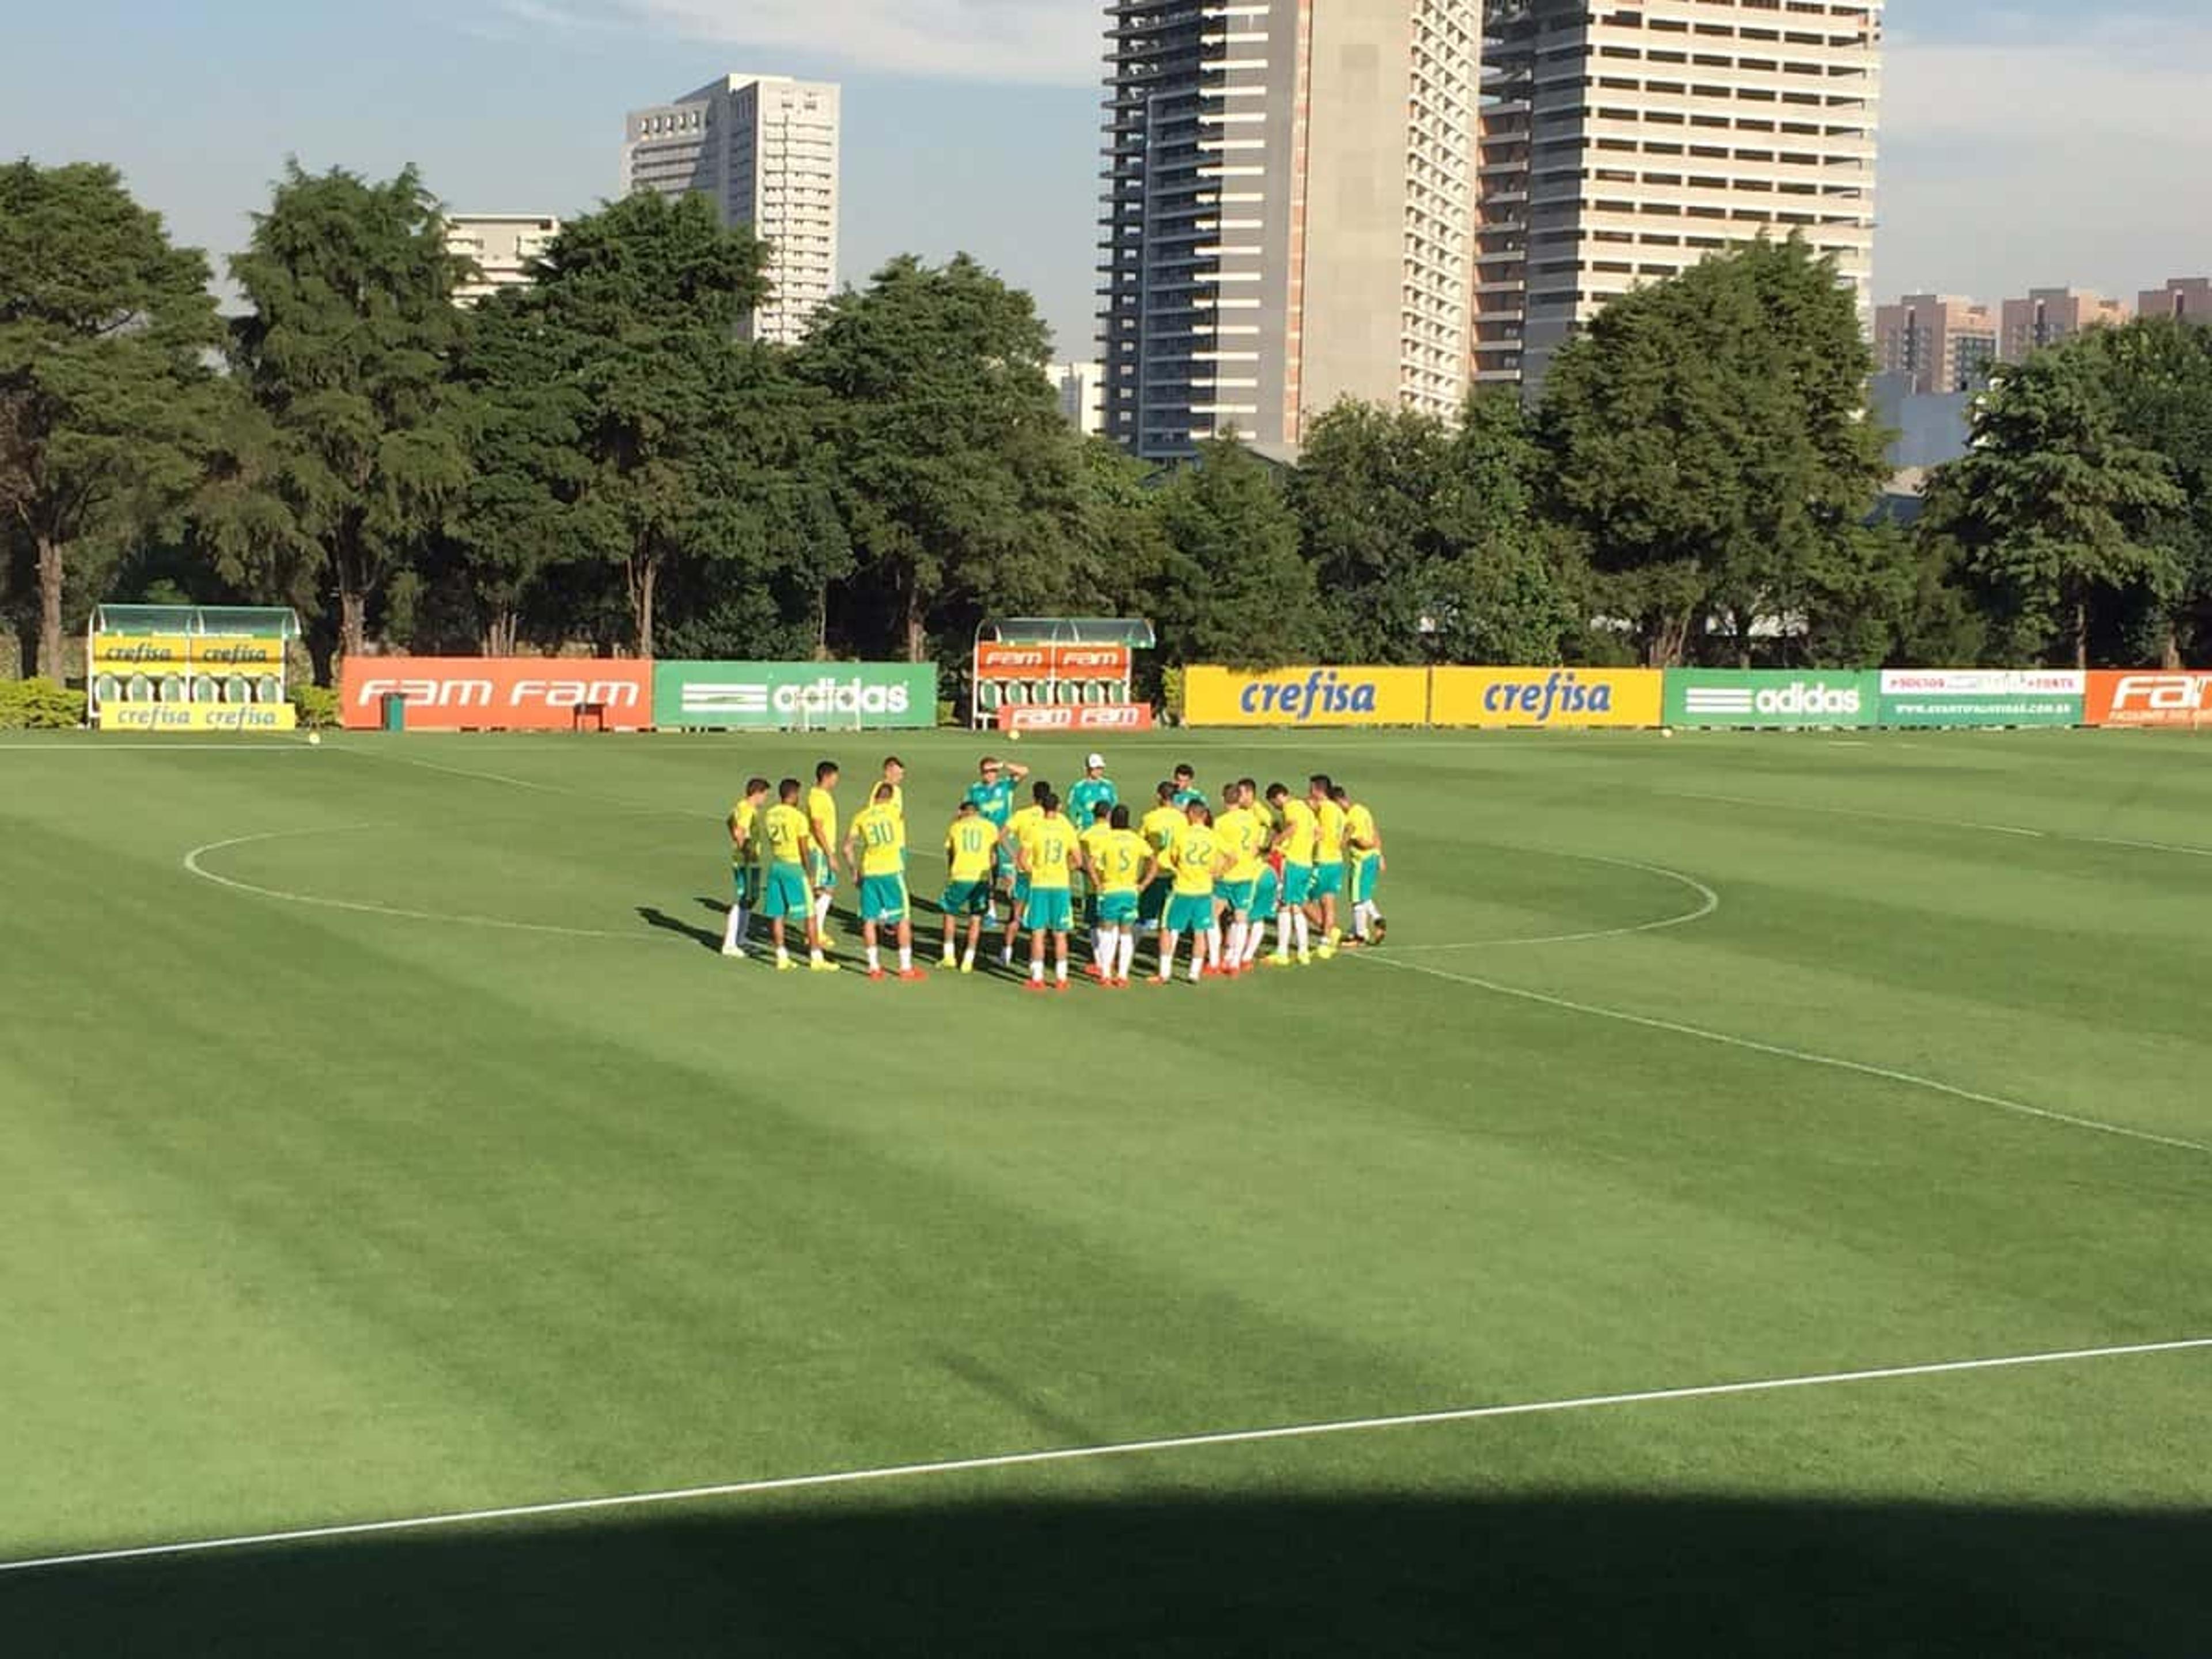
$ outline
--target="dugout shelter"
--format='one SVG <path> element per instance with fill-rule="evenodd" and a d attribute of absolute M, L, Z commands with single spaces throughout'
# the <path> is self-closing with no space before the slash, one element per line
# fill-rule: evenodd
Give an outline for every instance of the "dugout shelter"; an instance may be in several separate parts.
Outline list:
<path fill-rule="evenodd" d="M 1091 710 L 1094 714 L 1080 722 L 1087 727 L 1127 723 L 1127 712 L 1138 709 L 1133 693 L 1135 653 L 1156 645 L 1153 627 L 1143 619 L 1044 617 L 986 620 L 975 632 L 970 685 L 971 727 L 1002 729 L 1058 723 L 1023 711 Z M 1123 711 L 1121 720 L 1101 720 L 1097 711 Z M 1150 708 L 1143 705 L 1144 724 L 1150 724 Z"/>
<path fill-rule="evenodd" d="M 106 605 L 94 607 L 87 624 L 86 678 L 88 723 L 97 728 L 150 731 L 290 730 L 295 723 L 287 681 L 287 647 L 301 635 L 297 617 L 289 608 L 177 605 Z"/>

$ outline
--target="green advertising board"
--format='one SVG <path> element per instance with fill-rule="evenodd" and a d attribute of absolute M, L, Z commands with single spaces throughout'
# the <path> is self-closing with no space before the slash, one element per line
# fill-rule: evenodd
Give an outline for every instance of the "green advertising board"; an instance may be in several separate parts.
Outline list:
<path fill-rule="evenodd" d="M 1663 678 L 1663 717 L 1668 725 L 1693 727 L 1795 728 L 1871 726 L 1876 723 L 1880 699 L 1879 674 L 1871 672 L 1800 671 L 1669 670 Z"/>
<path fill-rule="evenodd" d="M 2084 723 L 2087 675 L 2077 671 L 1959 670 L 1885 670 L 1880 676 L 1879 720 L 1884 726 L 1950 728 L 2075 726 Z"/>
<path fill-rule="evenodd" d="M 658 727 L 727 730 L 922 729 L 936 725 L 937 670 L 933 664 L 830 662 L 800 663 L 659 661 L 653 673 L 653 724 Z"/>

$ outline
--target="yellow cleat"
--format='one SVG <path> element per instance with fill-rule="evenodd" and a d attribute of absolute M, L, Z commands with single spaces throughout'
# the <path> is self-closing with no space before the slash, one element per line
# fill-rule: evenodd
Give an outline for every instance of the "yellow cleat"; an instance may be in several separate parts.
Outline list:
<path fill-rule="evenodd" d="M 787 956 L 777 958 L 776 968 L 779 972 L 787 972 L 795 970 L 797 964 Z"/>
<path fill-rule="evenodd" d="M 810 961 L 808 965 L 811 971 L 820 973 L 833 973 L 840 970 L 840 964 L 826 959 Z"/>

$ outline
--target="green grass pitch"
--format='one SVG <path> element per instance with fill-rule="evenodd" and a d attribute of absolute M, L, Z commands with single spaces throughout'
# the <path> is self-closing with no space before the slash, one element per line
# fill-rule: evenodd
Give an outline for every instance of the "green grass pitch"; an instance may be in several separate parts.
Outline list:
<path fill-rule="evenodd" d="M 1236 983 L 1028 998 L 996 976 L 875 984 L 720 959 L 723 813 L 742 777 L 842 760 L 848 812 L 888 747 L 905 752 L 919 893 L 934 896 L 939 827 L 985 743 L 971 737 L 189 739 L 0 738 L 0 1561 L 846 1471 L 2212 1337 L 2212 749 L 2190 738 L 2056 733 L 1890 736 L 1159 735 L 1109 745 L 1125 793 L 1189 758 L 1205 782 L 1332 770 L 1376 809 L 1390 851 L 1383 951 Z M 2212 1646 L 2212 1350 L 2200 1347 L 1369 1427 L 0 1572 L 0 1649 L 10 1653 L 2186 1653 Z M 1065 781 L 1079 747 L 1026 742 L 1018 756 Z"/>

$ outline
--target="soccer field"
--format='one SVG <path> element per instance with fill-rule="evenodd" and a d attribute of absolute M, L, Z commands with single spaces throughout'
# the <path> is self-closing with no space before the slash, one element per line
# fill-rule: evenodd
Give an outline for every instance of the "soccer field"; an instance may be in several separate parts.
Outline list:
<path fill-rule="evenodd" d="M 888 747 L 905 755 L 918 895 L 935 896 L 933 847 L 987 738 L 331 738 L 325 742 L 0 737 L 0 1650 L 12 1654 L 1407 1652 L 2203 1653 L 2212 1638 L 2212 745 L 2185 737 L 2064 732 L 1835 736 L 1158 735 L 1110 745 L 1125 799 L 1188 758 L 1205 785 L 1332 771 L 1375 808 L 1390 852 L 1383 949 L 1237 981 L 1030 998 L 995 974 L 878 983 L 720 959 L 726 811 L 742 779 L 842 759 L 848 815 Z M 1013 753 L 1064 784 L 1080 748 L 1028 741 Z"/>

